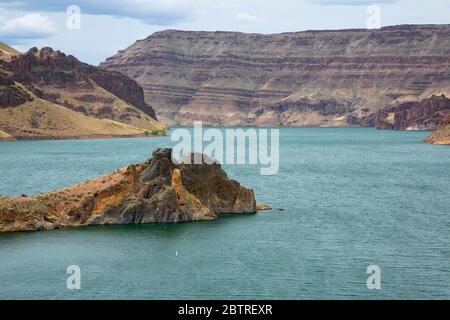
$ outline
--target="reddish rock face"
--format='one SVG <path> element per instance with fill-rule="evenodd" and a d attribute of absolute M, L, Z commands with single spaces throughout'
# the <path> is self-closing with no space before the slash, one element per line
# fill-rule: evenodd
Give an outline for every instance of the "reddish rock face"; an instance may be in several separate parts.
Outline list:
<path fill-rule="evenodd" d="M 270 125 L 349 125 L 405 97 L 416 101 L 450 91 L 450 25 L 392 26 L 376 30 L 312 31 L 268 35 L 227 32 L 189 32 L 170 30 L 156 33 L 109 58 L 100 66 L 106 69 L 123 72 L 143 86 L 147 102 L 154 105 L 160 119 L 169 123 L 192 124 L 194 120 L 201 120 L 208 124 L 232 125 L 237 124 Z"/>
<path fill-rule="evenodd" d="M 14 80 L 27 85 L 35 85 L 39 87 L 53 85 L 66 87 L 83 85 L 88 86 L 91 79 L 101 87 L 134 106 L 153 118 L 156 119 L 154 110 L 144 100 L 144 96 L 142 88 L 133 80 L 117 72 L 110 72 L 81 62 L 71 55 L 66 55 L 59 51 L 55 51 L 48 47 L 40 50 L 33 48 L 26 53 L 22 55 L 13 56 L 10 63 L 7 65 L 7 69 L 14 74 L 13 78 Z"/>
<path fill-rule="evenodd" d="M 16 86 L 13 78 L 12 74 L 5 70 L 8 64 L 4 61 L 0 60 L 0 108 L 14 107 L 21 104 L 31 100 L 32 98 L 23 90 L 20 87 Z"/>
<path fill-rule="evenodd" d="M 445 116 L 450 112 L 450 100 L 443 95 L 441 96 L 435 96 L 419 101 L 410 101 L 396 104 L 386 108 L 366 118 L 361 120 L 360 124 L 374 126 L 379 129 L 410 130 L 434 130 Z"/>
<path fill-rule="evenodd" d="M 256 204 L 253 190 L 243 187 L 236 181 L 229 179 L 219 164 L 197 164 L 189 165 L 185 164 L 177 165 L 171 161 L 171 149 L 157 149 L 148 161 L 121 169 L 93 180 L 70 187 L 30 197 L 8 198 L 0 198 L 0 232 L 51 229 L 62 227 L 104 224 L 139 224 L 157 222 L 178 222 L 216 219 L 221 213 L 256 213 Z"/>
<path fill-rule="evenodd" d="M 32 97 L 25 91 L 19 87 L 14 84 L 14 81 L 7 77 L 3 77 L 0 73 L 0 108 L 14 107 L 24 103 L 32 100 Z"/>
<path fill-rule="evenodd" d="M 151 133 L 159 134 L 165 132 L 165 126 L 157 120 L 153 109 L 145 102 L 142 88 L 133 80 L 118 72 L 109 71 L 82 63 L 72 56 L 47 48 L 40 49 L 34 48 L 23 54 L 18 53 L 10 54 L 6 60 L 0 57 L 0 131 L 7 133 L 0 135 L 0 139 L 10 138 L 29 139 L 52 138 L 50 139 L 89 137 L 147 136 Z"/>

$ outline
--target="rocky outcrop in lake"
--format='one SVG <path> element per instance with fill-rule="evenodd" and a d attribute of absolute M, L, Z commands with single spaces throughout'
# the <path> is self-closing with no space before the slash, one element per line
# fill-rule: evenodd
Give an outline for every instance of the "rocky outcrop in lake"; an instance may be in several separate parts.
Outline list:
<path fill-rule="evenodd" d="M 120 169 L 101 177 L 70 187 L 42 194 L 12 198 L 0 197 L 0 232 L 53 229 L 63 227 L 110 224 L 135 224 L 208 220 L 216 219 L 221 214 L 255 213 L 256 204 L 253 190 L 245 188 L 236 181 L 229 179 L 219 164 L 175 164 L 171 159 L 171 149 L 157 149 L 149 160 Z"/>
<path fill-rule="evenodd" d="M 192 124 L 194 120 L 202 120 L 205 124 L 224 125 L 342 126 L 357 125 L 358 121 L 398 101 L 418 101 L 443 94 L 450 96 L 450 25 L 403 25 L 371 30 L 367 29 L 310 31 L 266 35 L 231 32 L 203 32 L 168 30 L 155 33 L 111 57 L 101 64 L 102 68 L 122 72 L 138 82 L 144 89 L 146 100 L 154 106 L 159 119 L 167 123 Z"/>

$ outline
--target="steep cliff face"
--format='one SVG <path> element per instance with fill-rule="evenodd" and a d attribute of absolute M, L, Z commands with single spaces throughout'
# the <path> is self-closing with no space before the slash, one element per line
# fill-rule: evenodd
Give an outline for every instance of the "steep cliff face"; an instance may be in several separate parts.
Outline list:
<path fill-rule="evenodd" d="M 379 129 L 410 130 L 434 130 L 445 116 L 450 112 L 450 99 L 446 98 L 444 94 L 440 96 L 435 96 L 419 101 L 409 101 L 395 104 L 379 111 L 370 116 L 365 118 L 360 121 L 361 124 L 370 126 L 374 126 Z"/>
<path fill-rule="evenodd" d="M 25 103 L 33 100 L 31 95 L 27 93 L 28 92 L 16 84 L 14 80 L 9 76 L 0 72 L 0 109 L 3 108 L 14 107 Z"/>
<path fill-rule="evenodd" d="M 145 102 L 142 88 L 134 81 L 120 73 L 108 71 L 82 63 L 72 56 L 68 56 L 61 52 L 46 48 L 40 50 L 33 48 L 26 53 L 13 55 L 7 60 L 0 60 L 0 129 L 17 138 L 58 138 L 84 136 L 110 136 L 143 135 L 146 130 L 161 130 L 165 127 L 157 121 L 153 109 Z"/>
<path fill-rule="evenodd" d="M 72 56 L 68 56 L 59 51 L 54 51 L 50 48 L 43 48 L 41 51 L 36 48 L 32 48 L 25 54 L 13 57 L 9 64 L 9 68 L 14 74 L 15 80 L 24 84 L 37 86 L 41 88 L 65 88 L 69 87 L 72 91 L 76 90 L 80 91 L 88 89 L 93 89 L 96 85 L 120 99 L 131 107 L 135 107 L 154 119 L 156 119 L 154 111 L 144 100 L 144 96 L 142 88 L 133 80 L 117 72 L 109 72 L 103 69 L 82 63 Z M 81 103 L 89 103 L 89 99 L 81 99 Z M 54 94 L 53 99 L 58 101 L 58 97 Z"/>
<path fill-rule="evenodd" d="M 104 89 L 112 93 L 119 98 L 137 108 L 154 119 L 157 120 L 155 112 L 151 106 L 145 102 L 143 89 L 133 80 L 118 72 L 108 72 L 108 71 L 90 66 L 86 66 L 86 71 L 92 80 Z"/>
<path fill-rule="evenodd" d="M 156 33 L 109 58 L 100 66 L 109 70 L 119 71 L 136 80 L 144 89 L 146 100 L 154 105 L 159 118 L 169 123 L 191 124 L 195 120 L 202 120 L 208 124 L 232 125 L 237 124 L 276 125 L 346 125 L 375 112 L 397 100 L 416 100 L 450 92 L 450 25 L 408 25 L 369 30 L 314 31 L 268 35 L 227 32 L 190 32 L 170 30 Z"/>
<path fill-rule="evenodd" d="M 208 220 L 216 219 L 221 213 L 255 213 L 256 205 L 253 190 L 242 187 L 238 182 L 230 179 L 218 164 L 182 164 L 178 165 L 171 162 L 171 149 L 157 149 L 149 160 L 139 164 L 129 166 L 93 180 L 77 185 L 52 192 L 40 194 L 32 197 L 6 198 L 0 197 L 0 232 L 52 229 L 60 227 L 106 224 L 138 224 L 158 222 L 174 222 Z"/>
<path fill-rule="evenodd" d="M 429 136 L 424 140 L 425 143 L 438 144 L 445 144 L 450 145 L 450 111 L 440 122 L 436 130 Z"/>
<path fill-rule="evenodd" d="M 20 53 L 8 46 L 1 42 L 0 43 L 0 108 L 5 108 L 19 105 L 27 102 L 32 100 L 31 96 L 26 92 L 16 85 L 12 73 L 7 70 L 9 66 L 8 63 L 11 61 L 12 57 L 19 55 Z"/>

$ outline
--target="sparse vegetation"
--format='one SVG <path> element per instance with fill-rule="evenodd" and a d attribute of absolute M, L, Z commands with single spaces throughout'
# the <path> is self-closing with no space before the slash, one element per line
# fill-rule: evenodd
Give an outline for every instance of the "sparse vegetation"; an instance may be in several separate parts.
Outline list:
<path fill-rule="evenodd" d="M 148 130 L 144 131 L 144 134 L 147 136 L 165 136 L 166 134 L 166 130 L 164 129 L 157 129 L 155 130 L 150 130 L 150 131 Z"/>

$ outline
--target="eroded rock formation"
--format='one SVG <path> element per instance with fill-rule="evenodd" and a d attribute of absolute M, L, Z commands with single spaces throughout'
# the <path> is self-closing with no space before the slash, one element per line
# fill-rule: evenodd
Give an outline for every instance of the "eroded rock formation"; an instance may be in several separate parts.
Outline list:
<path fill-rule="evenodd" d="M 0 232 L 52 229 L 62 227 L 107 224 L 138 224 L 160 222 L 178 222 L 216 219 L 222 213 L 255 213 L 256 205 L 253 190 L 243 187 L 236 181 L 229 179 L 219 164 L 174 164 L 171 159 L 171 149 L 157 149 L 149 160 L 139 164 L 131 165 L 101 177 L 70 187 L 29 197 L 0 198 Z"/>
<path fill-rule="evenodd" d="M 450 112 L 450 100 L 444 95 L 439 96 L 435 96 L 419 101 L 412 101 L 400 102 L 381 110 L 374 114 L 361 120 L 360 123 L 363 125 L 373 126 L 379 129 L 408 130 L 434 130 L 445 116 Z"/>
<path fill-rule="evenodd" d="M 0 108 L 4 108 L 13 107 L 23 104 L 34 99 L 28 93 L 19 86 L 17 86 L 15 82 L 9 77 L 5 75 L 0 74 Z"/>

